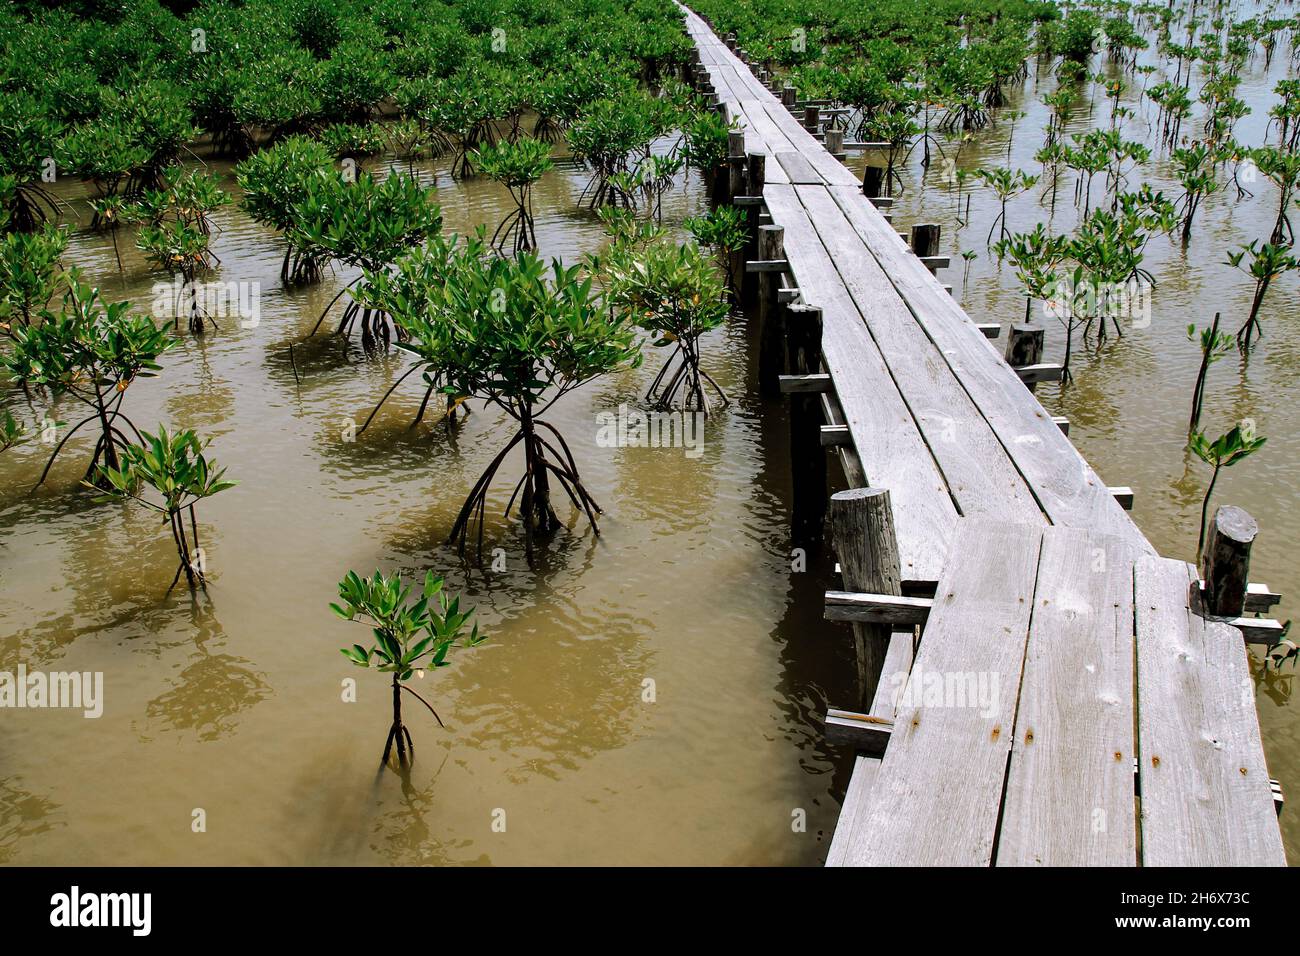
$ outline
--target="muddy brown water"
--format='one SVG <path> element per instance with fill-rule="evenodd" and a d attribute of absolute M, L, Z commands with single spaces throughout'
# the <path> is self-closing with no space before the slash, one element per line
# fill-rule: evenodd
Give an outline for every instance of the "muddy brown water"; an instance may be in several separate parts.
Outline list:
<path fill-rule="evenodd" d="M 325 334 L 295 348 L 298 386 L 287 348 L 307 336 L 322 307 L 353 274 L 337 273 L 309 291 L 281 289 L 277 239 L 230 205 L 217 214 L 218 279 L 260 283 L 260 324 L 246 330 L 230 319 L 201 339 L 186 334 L 159 377 L 131 385 L 124 408 L 140 427 L 191 427 L 213 440 L 210 452 L 240 485 L 200 505 L 199 519 L 211 580 L 206 597 L 164 596 L 176 562 L 167 532 L 139 508 L 94 504 L 78 486 L 91 446 L 74 437 L 42 489 L 31 491 L 50 448 L 36 443 L 0 455 L 0 668 L 105 673 L 102 718 L 64 710 L 0 711 L 0 862 L 12 864 L 531 864 L 814 864 L 823 858 L 845 781 L 843 757 L 821 743 L 815 713 L 848 693 L 849 642 L 817 621 L 825 563 L 791 574 L 785 424 L 779 404 L 759 406 L 743 317 L 708 337 L 705 360 L 734 403 L 708 422 L 700 455 L 678 448 L 600 447 L 597 413 L 637 407 L 662 358 L 647 345 L 647 364 L 567 395 L 548 416 L 571 443 L 585 482 L 605 510 L 599 537 L 574 519 L 529 571 L 517 527 L 500 515 L 517 473 L 513 459 L 493 492 L 482 568 L 463 561 L 443 543 L 469 486 L 510 435 L 503 414 L 479 409 L 450 433 L 432 422 L 408 431 L 421 395 L 410 379 L 363 434 L 348 438 L 408 363 L 398 352 L 373 359 Z M 490 641 L 416 683 L 448 725 L 406 708 L 418 755 L 409 777 L 377 770 L 391 711 L 387 676 L 353 667 L 336 650 L 367 635 L 328 612 L 341 574 L 377 568 L 419 576 L 433 568 L 473 606 Z M 571 261 L 603 244 L 600 223 L 577 205 L 587 174 L 561 166 L 544 178 L 535 195 L 541 252 Z M 111 297 L 151 305 L 157 276 L 124 244 L 125 275 L 119 276 L 110 241 L 81 231 L 67 256 Z M 437 183 L 448 232 L 495 225 L 511 208 L 504 188 L 482 180 L 453 182 L 446 161 L 419 168 Z M 71 401 L 51 407 L 6 391 L 3 404 L 24 421 L 76 421 Z M 672 225 L 704 208 L 704 186 L 692 175 L 666 198 L 665 219 Z M 356 679 L 357 702 L 343 702 L 344 679 Z M 207 832 L 192 832 L 200 808 Z"/>

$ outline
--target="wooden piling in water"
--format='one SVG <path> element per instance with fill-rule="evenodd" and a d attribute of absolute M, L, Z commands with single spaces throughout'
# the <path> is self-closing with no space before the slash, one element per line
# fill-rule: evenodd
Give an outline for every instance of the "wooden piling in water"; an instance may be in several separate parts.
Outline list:
<path fill-rule="evenodd" d="M 815 549 L 821 546 L 827 507 L 827 451 L 822 447 L 820 433 L 823 419 L 819 392 L 791 393 L 789 418 L 792 479 L 792 539 L 795 545 Z M 792 304 L 785 307 L 785 368 L 790 375 L 815 376 L 821 369 L 822 314 L 820 309 L 804 304 Z"/>
<path fill-rule="evenodd" d="M 1258 532 L 1258 523 L 1245 511 L 1238 507 L 1228 505 L 1217 508 L 1209 528 L 1202 559 L 1201 576 L 1204 582 L 1202 606 L 1205 613 L 1213 616 L 1233 618 L 1241 616 L 1244 610 L 1249 578 L 1249 563 L 1251 547 Z"/>
<path fill-rule="evenodd" d="M 797 95 L 797 91 L 793 84 L 785 83 L 782 88 L 781 93 L 781 103 L 787 108 L 792 110 L 795 106 Z"/>
<path fill-rule="evenodd" d="M 1013 324 L 1009 329 L 1005 354 L 1005 360 L 1013 369 L 1041 364 L 1045 339 L 1045 330 L 1042 326 L 1030 323 Z M 1031 391 L 1035 391 L 1036 382 L 1026 381 L 1026 387 Z"/>
<path fill-rule="evenodd" d="M 815 134 L 819 131 L 820 125 L 820 107 L 813 105 L 805 106 L 803 124 L 805 129 L 810 133 Z"/>
<path fill-rule="evenodd" d="M 845 590 L 884 595 L 901 595 L 901 570 L 890 496 L 888 489 L 858 488 L 836 493 L 830 500 L 830 517 L 834 546 L 841 568 Z M 889 624 L 855 624 L 853 628 L 856 646 L 861 709 L 865 712 L 874 697 L 888 650 L 892 628 Z"/>
<path fill-rule="evenodd" d="M 826 150 L 835 158 L 842 161 L 846 155 L 844 151 L 844 131 L 839 129 L 829 128 L 825 131 L 823 144 Z"/>
<path fill-rule="evenodd" d="M 885 173 L 885 168 L 868 165 L 864 168 L 863 183 L 863 194 L 871 200 L 882 196 L 883 192 Z"/>
<path fill-rule="evenodd" d="M 941 231 L 940 225 L 931 223 L 913 224 L 911 231 L 911 246 L 915 255 L 921 258 L 933 257 L 939 255 L 939 243 Z"/>
<path fill-rule="evenodd" d="M 779 303 L 777 292 L 780 286 L 780 272 L 757 273 L 759 337 L 759 377 L 760 393 L 766 397 L 779 395 L 779 377 L 785 370 L 785 351 L 784 306 Z M 764 225 L 758 229 L 757 256 L 759 261 L 775 262 L 784 259 L 784 227 L 777 225 Z"/>

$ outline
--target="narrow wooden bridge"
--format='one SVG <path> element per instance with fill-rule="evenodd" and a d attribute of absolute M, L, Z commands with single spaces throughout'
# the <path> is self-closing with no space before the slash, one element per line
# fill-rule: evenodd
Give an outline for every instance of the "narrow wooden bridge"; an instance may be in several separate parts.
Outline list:
<path fill-rule="evenodd" d="M 789 86 L 774 92 L 697 14 L 682 8 L 698 53 L 695 78 L 735 125 L 726 188 L 730 200 L 749 209 L 754 236 L 745 267 L 760 311 L 760 376 L 767 391 L 789 393 L 798 519 L 820 529 L 825 515 L 825 446 L 838 452 L 850 489 L 828 502 L 844 591 L 827 592 L 826 618 L 853 624 L 865 699 L 827 714 L 827 733 L 859 751 L 827 865 L 1285 865 L 1273 789 L 1265 764 L 1244 640 L 1275 640 L 1277 625 L 1242 614 L 1270 607 L 1277 597 L 1246 583 L 1242 552 L 1254 534 L 1226 508 L 1210 551 L 1237 556 L 1204 591 L 1197 568 L 1158 556 L 1123 508 L 1132 492 L 1108 487 L 1068 441 L 1068 423 L 1048 415 L 1030 389 L 1054 368 L 1041 362 L 1041 331 L 1012 329 L 1014 368 L 990 341 L 997 328 L 972 322 L 933 273 L 945 264 L 927 227 L 914 228 L 911 246 L 887 220 L 888 204 L 839 162 L 848 145 L 817 104 L 799 104 Z"/>

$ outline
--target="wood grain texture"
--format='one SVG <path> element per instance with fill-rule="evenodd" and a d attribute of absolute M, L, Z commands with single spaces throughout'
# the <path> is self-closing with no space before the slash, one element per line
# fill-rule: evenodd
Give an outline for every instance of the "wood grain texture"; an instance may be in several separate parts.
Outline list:
<path fill-rule="evenodd" d="M 1133 552 L 1122 540 L 1076 529 L 1048 528 L 1044 535 L 997 852 L 997 865 L 1076 866 L 1135 866 L 1137 861 L 1133 771 L 1134 719 Z"/>
<path fill-rule="evenodd" d="M 1112 499 L 1105 485 L 993 347 L 937 280 L 908 254 L 903 243 L 869 202 L 854 190 L 831 188 L 831 192 L 851 223 L 866 242 L 897 291 L 980 410 L 1053 523 L 1096 530 L 1123 538 L 1145 554 L 1155 552 L 1122 508 Z"/>
<path fill-rule="evenodd" d="M 836 383 L 838 401 L 869 484 L 891 490 L 904 578 L 937 580 L 942 567 L 945 545 L 957 512 L 941 474 L 858 311 L 791 186 L 767 185 L 764 192 L 775 223 L 783 225 L 786 254 L 806 301 L 823 309 L 822 360 Z"/>
<path fill-rule="evenodd" d="M 1190 589 L 1198 583 L 1195 568 L 1185 562 L 1148 556 L 1138 559 L 1135 571 L 1137 694 L 1142 857 L 1146 866 L 1283 866 L 1286 862 L 1264 761 L 1255 704 L 1255 691 L 1239 632 L 1224 623 L 1200 618 L 1189 609 Z"/>
<path fill-rule="evenodd" d="M 795 192 L 884 360 L 888 374 L 904 400 L 939 467 L 948 488 L 962 514 L 996 516 L 1015 523 L 1047 523 L 1037 501 L 983 415 L 892 286 L 884 272 L 824 186 L 797 186 Z"/>
<path fill-rule="evenodd" d="M 1043 529 L 978 519 L 961 520 L 895 723 L 895 728 L 866 808 L 858 813 L 845 859 L 848 865 L 990 865 L 1011 741 L 1017 694 L 1027 641 Z M 983 684 L 984 700 L 970 688 Z"/>

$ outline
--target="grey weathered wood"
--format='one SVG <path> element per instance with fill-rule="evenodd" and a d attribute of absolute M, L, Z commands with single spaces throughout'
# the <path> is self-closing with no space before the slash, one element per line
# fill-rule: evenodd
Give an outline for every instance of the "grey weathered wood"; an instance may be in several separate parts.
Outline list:
<path fill-rule="evenodd" d="M 1029 323 L 1017 323 L 1010 326 L 1004 356 L 1008 364 L 1014 369 L 1021 369 L 1041 364 L 1044 350 L 1045 330 L 1042 326 Z M 1031 391 L 1035 390 L 1037 382 L 1021 377 Z"/>
<path fill-rule="evenodd" d="M 1053 416 L 1052 421 L 1064 435 L 1068 436 L 1070 431 L 1070 422 L 1067 417 L 1057 416 Z"/>
<path fill-rule="evenodd" d="M 1258 644 L 1268 646 L 1276 644 L 1286 636 L 1286 626 L 1275 620 L 1253 617 L 1239 617 L 1235 618 L 1222 618 L 1221 620 L 1240 631 L 1246 643 Z"/>
<path fill-rule="evenodd" d="M 828 742 L 851 746 L 861 753 L 879 757 L 886 752 L 893 725 L 892 720 L 858 712 L 835 709 L 828 709 L 825 719 L 825 737 Z"/>
<path fill-rule="evenodd" d="M 1046 381 L 1058 381 L 1062 379 L 1065 367 L 1058 363 L 1038 363 L 1033 365 L 1024 366 L 1014 369 L 1016 374 L 1024 384 L 1029 385 Z"/>
<path fill-rule="evenodd" d="M 1111 486 L 1107 489 L 1124 510 L 1129 511 L 1133 509 L 1135 498 L 1135 494 L 1132 488 L 1127 486 Z"/>
<path fill-rule="evenodd" d="M 862 184 L 862 192 L 869 199 L 881 198 L 884 188 L 885 168 L 868 165 L 864 169 Z"/>
<path fill-rule="evenodd" d="M 789 418 L 792 490 L 791 535 L 796 544 L 817 547 L 822 543 L 827 505 L 827 460 L 820 442 L 820 429 L 824 421 L 821 398 L 834 398 L 829 392 L 804 392 L 791 394 Z M 786 306 L 784 367 L 792 378 L 806 381 L 821 375 L 822 357 L 823 318 L 820 309 L 806 305 Z"/>
<path fill-rule="evenodd" d="M 1000 335 L 1001 329 L 1000 323 L 978 323 L 977 328 L 985 337 L 991 339 L 996 338 Z"/>
<path fill-rule="evenodd" d="M 1136 864 L 1136 823 L 1133 804 L 1134 714 L 1133 553 L 1122 541 L 1076 529 L 1048 528 L 1044 536 L 1019 699 L 996 861 L 997 865 L 1071 866 L 1132 866 Z"/>
<path fill-rule="evenodd" d="M 925 623 L 934 599 L 842 591 L 826 591 L 824 617 L 828 620 L 890 625 L 896 628 L 919 626 Z"/>
<path fill-rule="evenodd" d="M 848 292 L 859 319 L 867 329 L 905 402 L 949 491 L 964 514 L 988 514 L 1019 522 L 1043 521 L 1041 509 L 981 413 L 950 368 L 934 357 L 933 346 L 907 306 L 894 292 L 892 284 L 824 187 L 797 186 L 795 191 L 825 250 L 824 261 Z M 833 300 L 827 293 L 818 291 L 818 300 L 825 303 Z M 859 445 L 860 454 L 869 454 Z"/>
<path fill-rule="evenodd" d="M 977 406 L 1054 524 L 1091 528 L 1130 539 L 1138 549 L 1150 554 L 1153 550 L 1123 510 L 1110 497 L 1105 486 L 986 339 L 926 270 L 918 266 L 900 242 L 887 241 L 890 230 L 878 213 L 852 189 L 828 188 L 879 262 L 950 368 L 958 369 L 962 385 Z"/>
<path fill-rule="evenodd" d="M 940 225 L 931 223 L 913 224 L 911 231 L 911 246 L 915 254 L 922 259 L 933 256 L 937 256 L 941 231 Z"/>
<path fill-rule="evenodd" d="M 832 156 L 841 160 L 844 156 L 843 144 L 844 132 L 839 129 L 829 128 L 825 131 L 823 142 L 824 147 Z"/>
<path fill-rule="evenodd" d="M 752 274 L 757 273 L 779 273 L 789 270 L 789 263 L 785 258 L 774 258 L 749 261 L 745 262 L 745 271 Z M 772 225 L 761 228 L 779 230 L 783 228 L 778 225 Z"/>
<path fill-rule="evenodd" d="M 815 393 L 833 391 L 834 385 L 832 378 L 828 373 L 813 373 L 809 374 L 783 375 L 779 376 L 780 391 L 784 394 Z"/>
<path fill-rule="evenodd" d="M 1026 647 L 1042 529 L 979 519 L 965 519 L 953 540 L 944 573 L 895 722 L 895 728 L 865 809 L 858 813 L 845 859 L 848 865 L 990 865 L 1014 723 L 1016 694 Z M 958 675 L 984 675 L 986 701 L 925 700 L 926 675 L 936 675 L 941 687 L 951 674 L 954 690 L 970 690 L 970 682 Z M 998 693 L 989 694 L 996 679 Z"/>
<path fill-rule="evenodd" d="M 775 218 L 785 226 L 785 250 L 806 300 L 817 302 L 824 312 L 823 354 L 826 370 L 836 379 L 838 400 L 868 483 L 891 488 L 905 574 L 914 579 L 937 580 L 942 563 L 943 549 L 957 513 L 946 485 L 863 320 L 800 201 L 794 187 L 769 185 L 764 193 Z"/>
<path fill-rule="evenodd" d="M 1198 582 L 1194 567 L 1179 561 L 1148 556 L 1139 559 L 1135 571 L 1137 685 L 1142 861 L 1147 866 L 1174 865 L 1195 866 L 1286 865 L 1285 856 L 1275 814 L 1255 709 L 1255 691 L 1243 646 L 1229 625 L 1197 616 L 1189 607 L 1189 593 Z"/>
<path fill-rule="evenodd" d="M 852 436 L 848 425 L 840 424 L 823 424 L 820 430 L 820 441 L 823 446 L 834 446 L 852 444 Z"/>
<path fill-rule="evenodd" d="M 859 755 L 855 761 L 850 780 L 825 863 L 827 867 L 844 865 L 853 822 L 862 806 L 866 803 L 880 766 L 880 759 Z"/>
<path fill-rule="evenodd" d="M 785 369 L 785 340 L 784 318 L 786 307 L 777 301 L 776 292 L 779 285 L 777 273 L 789 267 L 785 261 L 783 244 L 784 230 L 781 225 L 759 226 L 757 248 L 758 262 L 746 263 L 747 270 L 756 265 L 781 264 L 779 268 L 764 269 L 759 277 L 758 292 L 758 313 L 760 334 L 759 347 L 759 383 L 761 393 L 769 397 L 779 394 L 779 377 Z"/>
<path fill-rule="evenodd" d="M 1225 617 L 1237 617 L 1243 613 L 1249 579 L 1249 563 L 1252 544 L 1258 533 L 1258 524 L 1247 512 L 1237 506 L 1225 505 L 1216 509 L 1209 527 L 1202 560 L 1202 577 L 1205 582 L 1202 598 L 1205 613 Z"/>
<path fill-rule="evenodd" d="M 859 488 L 837 493 L 831 498 L 830 515 L 834 546 L 842 569 L 842 576 L 846 586 L 856 591 L 901 596 L 901 576 L 898 546 L 890 491 L 880 488 Z M 853 624 L 857 659 L 861 706 L 868 708 L 878 686 L 889 647 L 892 628 L 887 625 Z"/>
<path fill-rule="evenodd" d="M 791 152 L 776 153 L 776 158 L 788 176 L 790 183 L 795 184 L 820 184 L 824 182 L 820 175 L 801 153 Z"/>

